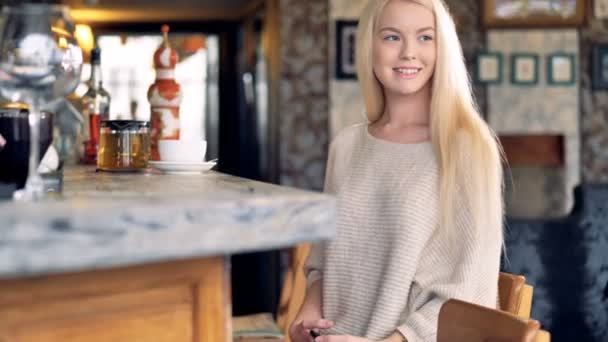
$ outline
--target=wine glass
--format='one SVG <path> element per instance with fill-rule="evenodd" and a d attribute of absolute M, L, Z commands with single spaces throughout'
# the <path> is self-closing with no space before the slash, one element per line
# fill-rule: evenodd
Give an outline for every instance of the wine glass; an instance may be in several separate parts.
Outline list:
<path fill-rule="evenodd" d="M 14 193 L 14 199 L 28 201 L 44 198 L 45 194 L 42 179 L 37 171 L 40 158 L 39 136 L 40 132 L 40 107 L 44 104 L 65 96 L 72 92 L 79 83 L 83 60 L 82 51 L 76 42 L 74 34 L 74 26 L 66 6 L 49 4 L 25 4 L 3 7 L 3 20 L 0 26 L 0 94 L 9 101 L 27 103 L 29 110 L 30 146 L 27 181 L 24 189 Z"/>

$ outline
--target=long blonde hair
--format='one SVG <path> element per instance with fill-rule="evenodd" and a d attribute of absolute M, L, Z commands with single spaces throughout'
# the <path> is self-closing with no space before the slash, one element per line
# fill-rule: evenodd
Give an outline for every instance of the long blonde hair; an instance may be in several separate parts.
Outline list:
<path fill-rule="evenodd" d="M 472 96 L 471 86 L 462 51 L 454 23 L 443 0 L 411 0 L 423 5 L 434 13 L 436 28 L 437 59 L 433 77 L 430 122 L 431 140 L 440 165 L 439 206 L 441 231 L 449 232 L 458 210 L 456 201 L 458 197 L 464 196 L 463 200 L 470 205 L 476 232 L 481 233 L 485 227 L 489 229 L 499 227 L 502 235 L 503 205 L 502 199 L 503 181 L 501 162 L 501 148 L 494 134 L 479 114 Z M 358 76 L 364 99 L 369 122 L 375 122 L 382 116 L 385 108 L 383 87 L 374 74 L 372 67 L 373 63 L 372 50 L 373 39 L 378 21 L 386 5 L 390 0 L 370 0 L 363 12 L 358 26 L 356 56 Z"/>

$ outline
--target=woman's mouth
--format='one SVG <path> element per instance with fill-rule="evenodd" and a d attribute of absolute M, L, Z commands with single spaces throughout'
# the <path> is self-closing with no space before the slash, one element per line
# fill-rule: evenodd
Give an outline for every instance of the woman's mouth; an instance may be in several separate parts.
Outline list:
<path fill-rule="evenodd" d="M 400 78 L 409 79 L 415 78 L 422 69 L 420 68 L 416 68 L 409 67 L 405 68 L 394 68 L 393 70 L 397 73 Z"/>

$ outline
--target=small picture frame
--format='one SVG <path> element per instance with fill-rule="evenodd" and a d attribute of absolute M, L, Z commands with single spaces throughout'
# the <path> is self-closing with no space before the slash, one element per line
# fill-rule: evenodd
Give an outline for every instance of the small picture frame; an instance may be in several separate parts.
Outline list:
<path fill-rule="evenodd" d="M 608 43 L 600 43 L 594 45 L 592 49 L 592 59 L 591 63 L 592 71 L 592 86 L 594 90 L 608 90 Z"/>
<path fill-rule="evenodd" d="M 511 83 L 520 86 L 530 86 L 538 84 L 538 76 L 539 72 L 538 67 L 538 62 L 539 58 L 537 54 L 521 53 L 511 55 Z"/>
<path fill-rule="evenodd" d="M 547 56 L 547 81 L 549 86 L 568 86 L 576 84 L 576 57 L 574 54 L 562 53 L 555 53 Z"/>
<path fill-rule="evenodd" d="M 356 34 L 358 22 L 351 20 L 338 20 L 336 23 L 336 32 L 335 75 L 336 79 L 341 80 L 352 80 L 357 78 L 356 71 Z"/>
<path fill-rule="evenodd" d="M 503 57 L 501 53 L 497 52 L 482 52 L 477 55 L 476 60 L 474 74 L 474 78 L 476 83 L 481 84 L 500 84 L 502 81 Z"/>

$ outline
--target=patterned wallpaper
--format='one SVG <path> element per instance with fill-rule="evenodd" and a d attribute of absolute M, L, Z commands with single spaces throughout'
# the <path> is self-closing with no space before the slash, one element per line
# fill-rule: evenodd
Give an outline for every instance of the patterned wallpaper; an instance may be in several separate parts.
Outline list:
<path fill-rule="evenodd" d="M 482 10 L 481 1 L 475 0 L 445 0 L 448 6 L 451 14 L 455 21 L 459 37 L 466 37 L 466 39 L 461 38 L 461 42 L 464 56 L 469 70 L 472 70 L 475 63 L 475 57 L 477 53 L 485 48 L 485 32 L 481 31 L 479 24 L 479 14 Z M 486 87 L 473 84 L 474 95 L 481 112 L 485 116 L 486 106 Z"/>
<path fill-rule="evenodd" d="M 329 0 L 330 4 L 329 14 L 330 20 L 330 39 L 329 50 L 330 56 L 329 60 L 330 80 L 330 128 L 331 136 L 334 136 L 342 129 L 357 123 L 366 122 L 366 118 L 364 110 L 364 105 L 358 83 L 351 80 L 337 80 L 335 77 L 335 46 L 336 42 L 335 35 L 335 24 L 336 20 L 354 20 L 358 19 L 359 15 L 367 1 L 357 0 Z"/>
<path fill-rule="evenodd" d="M 328 63 L 327 59 L 328 33 L 328 0 L 281 0 L 281 58 L 282 62 L 279 111 L 280 119 L 280 184 L 306 189 L 322 190 L 328 142 L 328 114 L 329 110 L 328 97 Z"/>
<path fill-rule="evenodd" d="M 597 91 L 592 91 L 591 80 L 592 71 L 590 65 L 592 45 L 599 42 L 608 43 L 608 20 L 596 19 L 594 15 L 590 14 L 586 25 L 581 31 L 580 57 L 581 61 L 581 114 L 582 176 L 584 183 L 608 183 L 608 94 L 607 90 Z"/>

